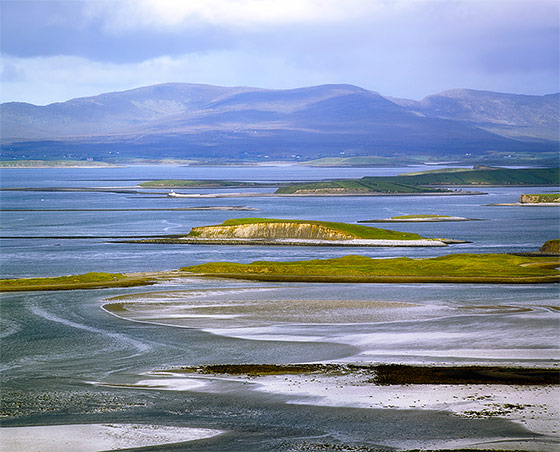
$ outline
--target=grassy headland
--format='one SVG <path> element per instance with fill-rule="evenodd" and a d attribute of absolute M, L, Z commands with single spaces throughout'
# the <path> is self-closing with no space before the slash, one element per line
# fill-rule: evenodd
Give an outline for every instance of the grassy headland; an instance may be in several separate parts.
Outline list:
<path fill-rule="evenodd" d="M 114 287 L 125 287 L 151 284 L 155 282 L 155 277 L 151 274 L 130 274 L 95 272 L 91 272 L 85 274 L 55 277 L 35 278 L 5 279 L 0 280 L 0 292 L 25 291 L 58 290 L 92 289 Z"/>
<path fill-rule="evenodd" d="M 543 257 L 532 257 L 503 254 L 454 254 L 434 258 L 414 259 L 404 257 L 389 259 L 373 259 L 368 257 L 353 255 L 332 259 L 285 262 L 257 261 L 250 264 L 244 264 L 225 262 L 217 262 L 182 268 L 180 270 L 206 276 L 273 281 L 325 282 L 402 282 L 496 283 L 519 283 L 560 282 L 559 260 Z"/>

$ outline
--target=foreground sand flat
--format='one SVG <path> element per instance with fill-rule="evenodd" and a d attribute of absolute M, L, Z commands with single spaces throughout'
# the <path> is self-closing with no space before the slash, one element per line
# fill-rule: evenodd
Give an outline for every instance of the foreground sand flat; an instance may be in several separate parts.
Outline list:
<path fill-rule="evenodd" d="M 222 431 L 206 429 L 137 424 L 77 424 L 72 425 L 37 426 L 29 427 L 10 427 L 0 428 L 1 450 L 13 452 L 97 452 L 169 444 L 208 438 L 218 435 Z"/>
<path fill-rule="evenodd" d="M 469 438 L 455 439 L 420 438 L 404 444 L 402 440 L 383 444 L 401 450 L 418 448 L 425 449 L 469 448 L 491 450 L 520 450 L 544 452 L 557 452 L 560 437 L 557 421 L 560 417 L 560 400 L 557 396 L 558 386 L 551 385 L 537 386 L 472 384 L 460 385 L 374 385 L 358 373 L 342 375 L 332 375 L 317 373 L 267 375 L 263 376 L 245 375 L 187 374 L 181 371 L 168 370 L 148 373 L 132 387 L 156 390 L 220 393 L 226 391 L 251 391 L 287 397 L 287 403 L 291 404 L 389 410 L 411 410 L 444 412 L 451 416 L 472 419 L 500 418 L 516 423 L 527 429 L 526 437 L 506 438 L 500 432 L 496 432 L 496 437 L 482 441 Z"/>

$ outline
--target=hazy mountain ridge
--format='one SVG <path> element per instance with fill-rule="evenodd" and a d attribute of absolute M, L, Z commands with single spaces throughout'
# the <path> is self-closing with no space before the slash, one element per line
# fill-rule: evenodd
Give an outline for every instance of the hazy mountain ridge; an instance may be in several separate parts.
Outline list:
<path fill-rule="evenodd" d="M 72 157 L 103 159 L 113 152 L 130 157 L 193 157 L 259 159 L 268 156 L 279 159 L 300 158 L 307 159 L 341 155 L 389 155 L 393 153 L 426 153 L 444 155 L 492 150 L 513 151 L 551 151 L 558 147 L 559 95 L 527 96 L 468 90 L 453 90 L 427 97 L 420 101 L 391 98 L 351 85 L 325 85 L 287 90 L 167 83 L 40 106 L 14 102 L 1 104 L 3 153 L 9 157 L 41 155 L 54 158 L 72 151 Z"/>
<path fill-rule="evenodd" d="M 418 102 L 406 99 L 391 99 L 396 103 L 411 110 L 427 116 L 456 120 L 467 121 L 476 126 L 501 135 L 514 138 L 529 138 L 560 141 L 560 93 L 550 94 L 542 96 L 512 94 L 464 89 L 455 89 L 428 96 Z"/>

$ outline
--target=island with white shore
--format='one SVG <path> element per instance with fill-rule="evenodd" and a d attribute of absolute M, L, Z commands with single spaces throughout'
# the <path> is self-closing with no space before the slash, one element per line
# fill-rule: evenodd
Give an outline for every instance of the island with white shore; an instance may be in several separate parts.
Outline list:
<path fill-rule="evenodd" d="M 258 218 L 229 219 L 221 224 L 193 228 L 185 237 L 179 237 L 133 241 L 126 241 L 137 243 L 164 243 L 187 244 L 224 245 L 253 245 L 312 246 L 419 247 L 443 247 L 453 243 L 466 243 L 459 240 L 440 238 L 425 238 L 417 234 L 396 231 L 344 223 L 302 220 Z"/>

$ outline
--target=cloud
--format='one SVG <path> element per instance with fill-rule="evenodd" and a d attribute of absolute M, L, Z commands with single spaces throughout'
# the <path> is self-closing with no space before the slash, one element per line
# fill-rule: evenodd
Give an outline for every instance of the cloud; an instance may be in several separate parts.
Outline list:
<path fill-rule="evenodd" d="M 374 13 L 387 7 L 391 2 L 380 0 L 346 0 L 342 2 L 338 0 L 206 0 L 203 1 L 186 0 L 123 0 L 117 1 L 92 2 L 87 5 L 86 14 L 92 18 L 103 18 L 108 29 L 115 33 L 138 28 L 146 28 L 173 29 L 193 26 L 214 25 L 238 28 L 265 26 L 299 23 L 319 23 L 341 21 L 367 13 Z M 402 4 L 402 0 L 393 0 L 394 5 Z"/>
<path fill-rule="evenodd" d="M 171 81 L 215 84 L 227 86 L 244 85 L 268 88 L 287 88 L 326 83 L 351 83 L 392 96 L 417 98 L 446 89 L 461 87 L 536 94 L 558 91 L 559 69 L 559 3 L 551 0 L 454 0 L 157 0 L 92 0 L 86 1 L 2 0 L 2 27 L 3 99 L 41 103 Z"/>

